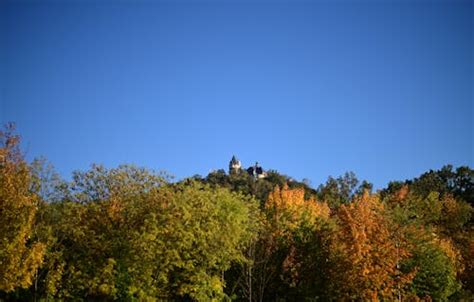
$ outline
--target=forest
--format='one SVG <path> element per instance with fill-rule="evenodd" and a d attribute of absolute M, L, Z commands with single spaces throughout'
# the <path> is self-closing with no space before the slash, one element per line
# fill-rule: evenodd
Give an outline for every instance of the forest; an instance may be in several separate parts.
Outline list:
<path fill-rule="evenodd" d="M 390 182 L 382 189 L 374 190 L 372 184 L 350 172 L 338 177 L 329 177 L 325 183 L 314 187 L 273 170 L 263 179 L 257 179 L 244 172 L 229 173 L 223 170 L 175 181 L 166 173 L 131 165 L 108 168 L 94 163 L 87 171 L 74 171 L 68 181 L 64 180 L 44 157 L 27 162 L 20 147 L 20 137 L 12 125 L 6 125 L 0 133 L 0 301 L 378 301 L 473 301 L 474 285 L 474 170 L 467 166 L 455 167 L 448 165 L 407 180 Z"/>

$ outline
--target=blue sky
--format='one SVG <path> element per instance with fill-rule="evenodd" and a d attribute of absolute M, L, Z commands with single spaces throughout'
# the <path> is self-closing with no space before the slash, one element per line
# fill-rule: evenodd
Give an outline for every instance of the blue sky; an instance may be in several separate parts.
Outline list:
<path fill-rule="evenodd" d="M 170 172 L 179 178 L 196 174 L 206 175 L 211 169 L 226 168 L 232 155 L 237 155 L 246 167 L 257 160 L 266 168 L 272 168 L 299 179 L 308 178 L 315 187 L 330 175 L 336 176 L 350 170 L 381 187 L 391 180 L 410 178 L 448 163 L 473 166 L 473 3 L 468 1 L 179 1 L 0 1 L 0 122 L 14 121 L 23 139 L 23 145 L 29 159 L 41 155 L 49 159 L 63 176 L 68 177 L 73 169 L 86 169 L 93 161 L 111 167 L 124 162 Z"/>

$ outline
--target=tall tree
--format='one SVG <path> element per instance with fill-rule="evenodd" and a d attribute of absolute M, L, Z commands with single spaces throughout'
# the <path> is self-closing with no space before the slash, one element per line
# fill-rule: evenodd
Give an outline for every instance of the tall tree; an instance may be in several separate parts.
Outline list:
<path fill-rule="evenodd" d="M 18 288 L 25 288 L 31 285 L 35 274 L 42 263 L 46 245 L 36 240 L 34 234 L 35 228 L 35 221 L 39 200 L 37 196 L 30 191 L 31 183 L 31 176 L 28 166 L 24 160 L 19 148 L 20 137 L 14 134 L 14 124 L 6 125 L 5 131 L 0 131 L 0 290 L 10 292 Z"/>
<path fill-rule="evenodd" d="M 404 228 L 407 239 L 410 243 L 412 257 L 404 264 L 404 268 L 416 268 L 416 275 L 410 288 L 413 293 L 421 298 L 429 296 L 434 299 L 443 301 L 460 289 L 459 281 L 464 282 L 466 289 L 472 289 L 472 249 L 474 234 L 470 223 L 473 211 L 472 207 L 466 202 L 461 199 L 456 199 L 449 193 L 442 194 L 435 192 L 421 194 L 419 190 L 412 190 L 410 186 L 406 184 L 388 194 L 384 200 L 389 209 L 390 215 L 396 223 Z"/>
<path fill-rule="evenodd" d="M 68 194 L 68 186 L 67 182 L 63 180 L 52 164 L 53 163 L 48 162 L 46 158 L 42 157 L 34 159 L 30 165 L 31 174 L 32 176 L 31 187 L 31 191 L 35 193 L 44 201 L 49 203 L 54 202 L 58 202 L 64 199 Z"/>
<path fill-rule="evenodd" d="M 72 181 L 69 185 L 69 195 L 67 199 L 78 202 L 83 203 L 105 200 L 113 196 L 133 196 L 150 191 L 155 188 L 157 188 L 164 184 L 169 180 L 170 176 L 163 172 L 156 173 L 155 171 L 144 168 L 126 164 L 120 165 L 116 168 L 109 169 L 99 164 L 92 164 L 90 169 L 86 171 L 73 171 Z"/>
<path fill-rule="evenodd" d="M 321 200 L 325 200 L 331 208 L 336 208 L 343 204 L 349 203 L 356 194 L 362 194 L 366 190 L 371 191 L 373 186 L 373 185 L 365 180 L 360 183 L 354 172 L 346 172 L 344 175 L 334 178 L 330 176 L 324 185 L 320 185 L 318 189 L 318 195 Z"/>
<path fill-rule="evenodd" d="M 402 269 L 406 271 L 414 271 L 415 273 L 413 280 L 409 286 L 409 291 L 420 298 L 429 297 L 435 301 L 448 301 L 449 297 L 461 288 L 461 284 L 457 279 L 457 275 L 462 269 L 460 266 L 460 254 L 449 239 L 441 239 L 429 229 L 420 226 L 408 228 L 407 237 L 410 243 L 410 249 L 411 257 L 403 262 Z"/>
<path fill-rule="evenodd" d="M 290 188 L 285 184 L 282 188 L 278 186 L 270 193 L 263 209 L 262 226 L 258 239 L 249 249 L 248 254 L 250 262 L 242 271 L 246 281 L 241 284 L 243 293 L 249 301 L 264 301 L 284 298 L 296 300 L 304 298 L 303 286 L 311 285 L 300 277 L 308 272 L 305 266 L 317 260 L 313 251 L 309 248 L 329 218 L 330 210 L 326 203 L 319 202 L 314 199 L 305 199 L 305 188 Z"/>
<path fill-rule="evenodd" d="M 361 196 L 356 197 L 353 203 L 341 206 L 337 212 L 338 224 L 338 229 L 334 236 L 331 255 L 331 270 L 332 294 L 336 299 L 374 301 L 399 299 L 406 284 L 411 281 L 413 274 L 409 273 L 402 273 L 400 265 L 403 260 L 408 258 L 409 253 L 402 235 L 386 216 L 384 206 L 377 195 L 371 195 L 367 191 Z"/>

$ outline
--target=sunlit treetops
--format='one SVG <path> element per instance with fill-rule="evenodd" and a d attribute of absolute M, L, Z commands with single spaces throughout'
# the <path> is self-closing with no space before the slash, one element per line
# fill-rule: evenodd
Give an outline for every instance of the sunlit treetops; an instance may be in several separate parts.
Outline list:
<path fill-rule="evenodd" d="M 307 182 L 299 182 L 274 170 L 264 171 L 258 164 L 244 171 L 239 160 L 233 157 L 229 164 L 229 173 L 223 170 L 214 171 L 205 177 L 197 176 L 174 182 L 164 173 L 130 165 L 108 168 L 95 163 L 86 171 L 75 171 L 69 181 L 63 180 L 45 159 L 35 160 L 30 164 L 25 161 L 19 147 L 20 139 L 10 124 L 0 134 L 0 301 L 113 301 L 472 301 L 474 296 L 474 212 L 472 206 L 474 171 L 468 167 L 453 168 L 449 166 L 403 182 L 393 182 L 375 193 L 369 181 L 359 181 L 352 171 L 336 178 L 331 177 L 315 189 Z"/>

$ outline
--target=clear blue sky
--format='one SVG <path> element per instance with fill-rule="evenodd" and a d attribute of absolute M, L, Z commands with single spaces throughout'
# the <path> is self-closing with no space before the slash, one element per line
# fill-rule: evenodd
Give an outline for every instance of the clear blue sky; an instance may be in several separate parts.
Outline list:
<path fill-rule="evenodd" d="M 133 163 L 155 169 L 164 169 L 180 178 L 198 173 L 206 176 L 210 169 L 226 168 L 232 155 L 237 155 L 246 166 L 258 160 L 264 168 L 272 168 L 299 179 L 309 178 L 314 186 L 325 181 L 328 175 L 337 176 L 349 170 L 381 187 L 391 180 L 410 178 L 448 163 L 473 166 L 473 1 L 287 1 L 141 1 L 10 1 L 0 0 L 0 122 L 15 121 L 29 159 L 41 155 L 47 157 L 66 178 L 73 169 L 85 169 L 94 161 L 110 167 L 123 163 Z"/>

